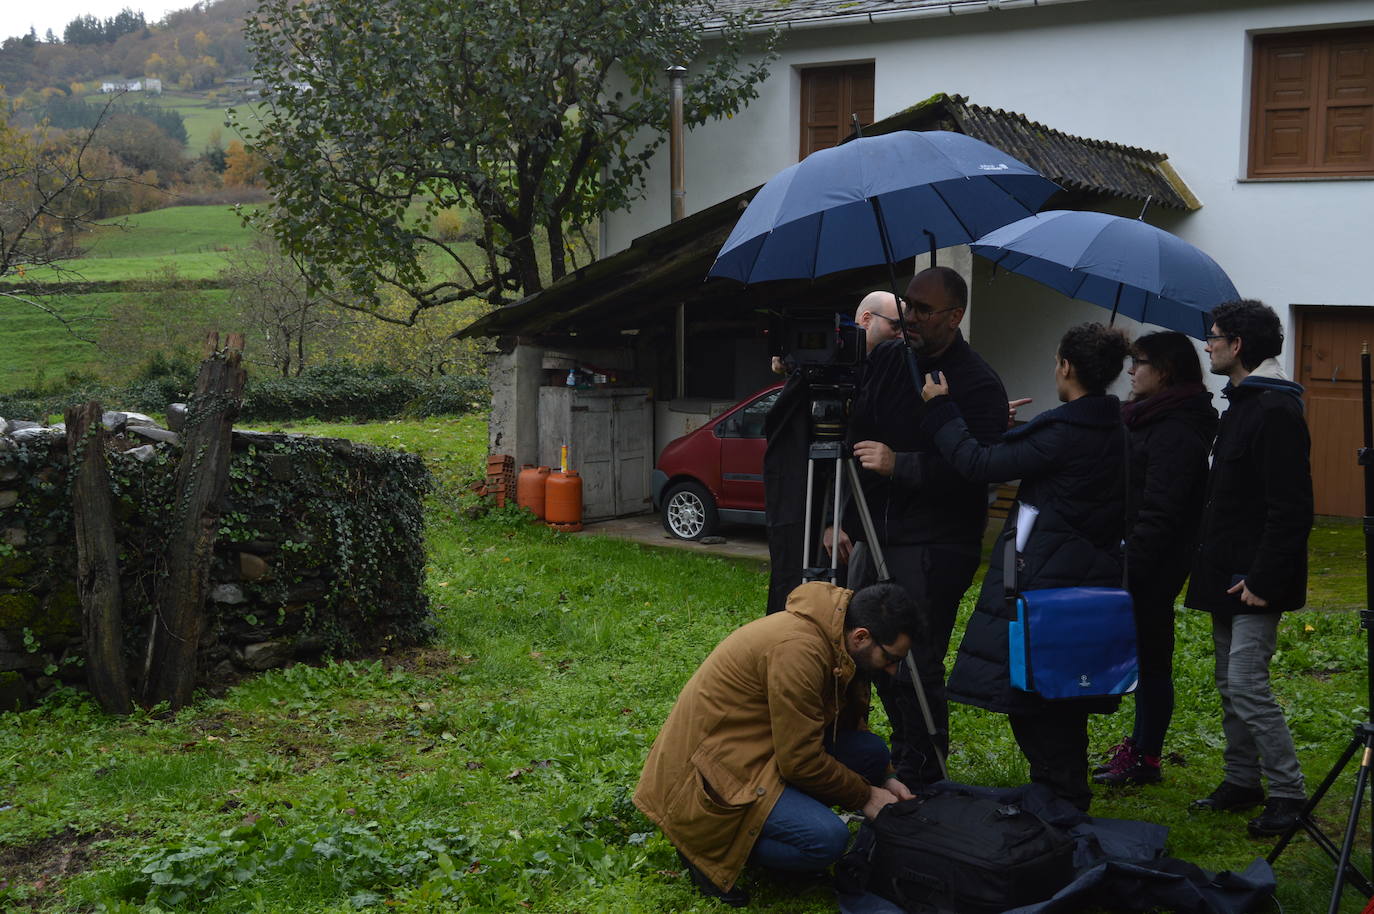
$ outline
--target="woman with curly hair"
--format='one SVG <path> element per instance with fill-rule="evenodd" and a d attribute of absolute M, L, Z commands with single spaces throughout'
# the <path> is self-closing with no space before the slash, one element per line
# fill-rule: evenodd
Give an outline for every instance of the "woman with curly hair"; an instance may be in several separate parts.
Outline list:
<path fill-rule="evenodd" d="M 928 376 L 922 392 L 927 405 L 922 431 L 932 436 L 943 457 L 965 478 L 983 483 L 1021 479 L 1017 502 L 1038 509 L 1038 517 L 1018 562 L 1017 578 L 1020 590 L 1082 586 L 1121 586 L 1126 440 L 1119 401 L 1105 392 L 1120 374 L 1129 349 L 1125 336 L 1096 322 L 1071 328 L 1061 339 L 1055 358 L 1055 381 L 1061 405 L 1006 433 L 1001 444 L 983 445 L 970 434 L 942 378 Z M 1032 782 L 1044 784 L 1084 812 L 1090 805 L 1087 721 L 1089 713 L 1112 713 L 1120 703 L 1116 696 L 1049 701 L 1011 686 L 1007 624 L 1015 617 L 1006 597 L 1002 564 L 1007 540 L 1016 536 L 1017 510 L 1013 509 L 994 550 L 975 610 L 970 617 L 948 685 L 950 699 L 1008 715 L 1011 730 L 1029 763 Z"/>

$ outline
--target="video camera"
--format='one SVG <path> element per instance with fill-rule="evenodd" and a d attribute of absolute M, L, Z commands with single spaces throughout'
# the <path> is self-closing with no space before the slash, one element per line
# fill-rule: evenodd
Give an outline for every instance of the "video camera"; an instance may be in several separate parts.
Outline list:
<path fill-rule="evenodd" d="M 838 441 L 844 438 L 847 430 L 849 407 L 860 381 L 861 369 L 867 353 L 866 331 L 846 315 L 837 313 L 827 316 L 777 316 L 769 335 L 774 342 L 775 354 L 790 356 L 793 368 L 809 384 L 811 392 L 810 417 L 812 441 Z"/>

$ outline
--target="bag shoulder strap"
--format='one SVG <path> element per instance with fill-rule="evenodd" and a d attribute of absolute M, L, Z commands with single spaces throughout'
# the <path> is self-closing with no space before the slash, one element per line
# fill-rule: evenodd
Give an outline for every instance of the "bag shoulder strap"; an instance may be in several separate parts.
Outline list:
<path fill-rule="evenodd" d="M 1123 422 L 1121 426 L 1123 437 L 1123 523 L 1121 537 L 1122 575 L 1122 589 L 1129 591 L 1129 575 L 1128 544 L 1130 532 L 1129 527 L 1129 501 L 1131 489 L 1130 484 L 1131 451 L 1128 427 Z"/>

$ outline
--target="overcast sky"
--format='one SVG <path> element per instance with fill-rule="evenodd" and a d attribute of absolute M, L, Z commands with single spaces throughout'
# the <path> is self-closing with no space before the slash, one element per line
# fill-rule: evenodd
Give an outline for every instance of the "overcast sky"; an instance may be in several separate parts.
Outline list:
<path fill-rule="evenodd" d="M 66 25 L 79 16 L 90 15 L 102 20 L 113 17 L 125 7 L 144 12 L 145 21 L 158 22 L 167 12 L 190 7 L 196 0 L 150 0 L 146 3 L 135 0 L 4 0 L 0 14 L 0 37 L 21 36 L 27 33 L 32 25 L 41 39 L 49 27 L 60 40 Z"/>

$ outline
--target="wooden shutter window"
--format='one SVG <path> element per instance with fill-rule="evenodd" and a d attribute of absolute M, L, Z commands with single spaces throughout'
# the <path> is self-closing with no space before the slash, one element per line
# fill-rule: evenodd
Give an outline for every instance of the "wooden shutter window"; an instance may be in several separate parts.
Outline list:
<path fill-rule="evenodd" d="M 835 146 L 852 131 L 851 113 L 858 114 L 861 126 L 873 124 L 874 92 L 874 65 L 869 63 L 849 66 L 810 68 L 801 71 L 801 129 L 799 158 L 804 158 L 812 152 Z"/>
<path fill-rule="evenodd" d="M 1256 177 L 1341 176 L 1374 175 L 1374 28 L 1261 36 L 1255 36 L 1249 176 Z"/>

